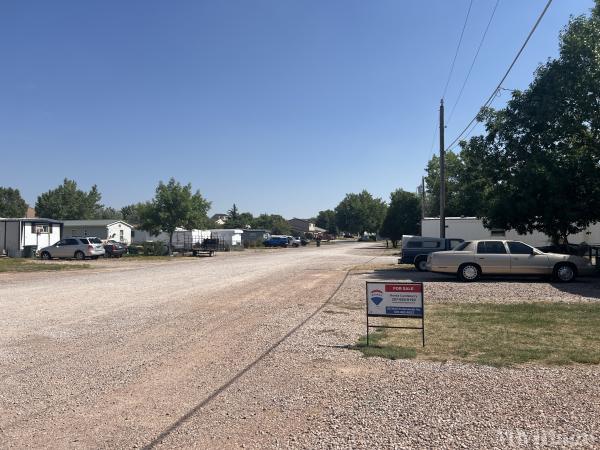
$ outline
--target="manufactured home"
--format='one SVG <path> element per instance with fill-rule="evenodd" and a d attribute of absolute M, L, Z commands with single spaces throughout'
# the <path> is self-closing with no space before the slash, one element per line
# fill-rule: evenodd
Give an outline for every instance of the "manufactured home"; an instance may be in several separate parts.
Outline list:
<path fill-rule="evenodd" d="M 5 218 L 0 220 L 0 254 L 5 254 L 11 257 L 20 257 L 33 255 L 37 249 L 52 245 L 60 240 L 62 236 L 63 223 L 52 219 L 32 218 Z"/>
<path fill-rule="evenodd" d="M 552 244 L 550 237 L 543 233 L 536 231 L 532 233 L 520 234 L 514 230 L 494 229 L 488 229 L 483 226 L 482 220 L 475 217 L 446 217 L 446 230 L 445 234 L 447 238 L 456 238 L 466 240 L 496 239 L 519 240 L 535 247 L 540 247 Z M 579 233 L 569 236 L 569 242 L 576 244 L 582 243 L 593 244 L 600 244 L 600 222 Z M 440 237 L 440 219 L 436 217 L 434 218 L 424 218 L 421 224 L 422 236 L 431 237 Z"/>
<path fill-rule="evenodd" d="M 64 237 L 87 236 L 93 236 L 103 240 L 112 240 L 128 244 L 132 243 L 132 226 L 124 221 L 111 219 L 101 219 L 97 220 L 64 220 Z"/>

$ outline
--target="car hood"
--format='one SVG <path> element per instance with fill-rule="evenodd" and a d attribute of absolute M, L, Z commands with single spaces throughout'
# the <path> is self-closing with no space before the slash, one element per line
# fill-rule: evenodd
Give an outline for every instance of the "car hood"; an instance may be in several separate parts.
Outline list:
<path fill-rule="evenodd" d="M 544 253 L 550 260 L 554 262 L 565 261 L 569 261 L 579 265 L 586 265 L 590 263 L 589 260 L 579 256 L 573 255 L 569 255 L 554 253 Z"/>

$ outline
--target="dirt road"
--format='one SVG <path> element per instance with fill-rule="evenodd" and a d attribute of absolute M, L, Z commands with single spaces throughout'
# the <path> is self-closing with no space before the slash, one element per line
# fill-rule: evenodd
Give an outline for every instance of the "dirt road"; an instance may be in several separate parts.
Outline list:
<path fill-rule="evenodd" d="M 598 427 L 599 372 L 596 367 L 516 370 L 416 361 L 368 360 L 342 347 L 353 343 L 363 331 L 364 280 L 371 275 L 367 264 L 393 263 L 396 259 L 370 244 L 349 243 L 310 248 L 249 252 L 145 264 L 116 261 L 87 271 L 0 276 L 0 448 L 179 448 L 296 447 L 449 446 L 482 444 L 504 446 L 522 430 L 558 430 L 558 436 L 596 442 Z"/>

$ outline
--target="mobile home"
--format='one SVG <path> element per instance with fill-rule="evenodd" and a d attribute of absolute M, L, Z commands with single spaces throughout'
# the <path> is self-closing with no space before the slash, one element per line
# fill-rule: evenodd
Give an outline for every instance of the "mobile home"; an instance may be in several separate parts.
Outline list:
<path fill-rule="evenodd" d="M 60 240 L 62 236 L 63 223 L 52 219 L 32 218 L 5 218 L 0 220 L 0 253 L 12 257 L 21 257 L 31 253 L 40 248 L 52 245 Z"/>

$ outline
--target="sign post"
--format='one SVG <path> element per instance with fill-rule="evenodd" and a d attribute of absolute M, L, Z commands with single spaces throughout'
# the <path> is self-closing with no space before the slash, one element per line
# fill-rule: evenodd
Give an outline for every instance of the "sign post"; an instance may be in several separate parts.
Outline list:
<path fill-rule="evenodd" d="M 366 281 L 366 288 L 367 340 L 367 347 L 369 344 L 369 328 L 389 328 L 420 329 L 422 332 L 422 345 L 425 346 L 424 313 L 424 300 L 423 283 L 409 282 L 374 282 Z M 422 327 L 387 326 L 383 325 L 370 325 L 369 321 L 369 317 L 406 318 L 414 318 L 421 319 Z"/>

